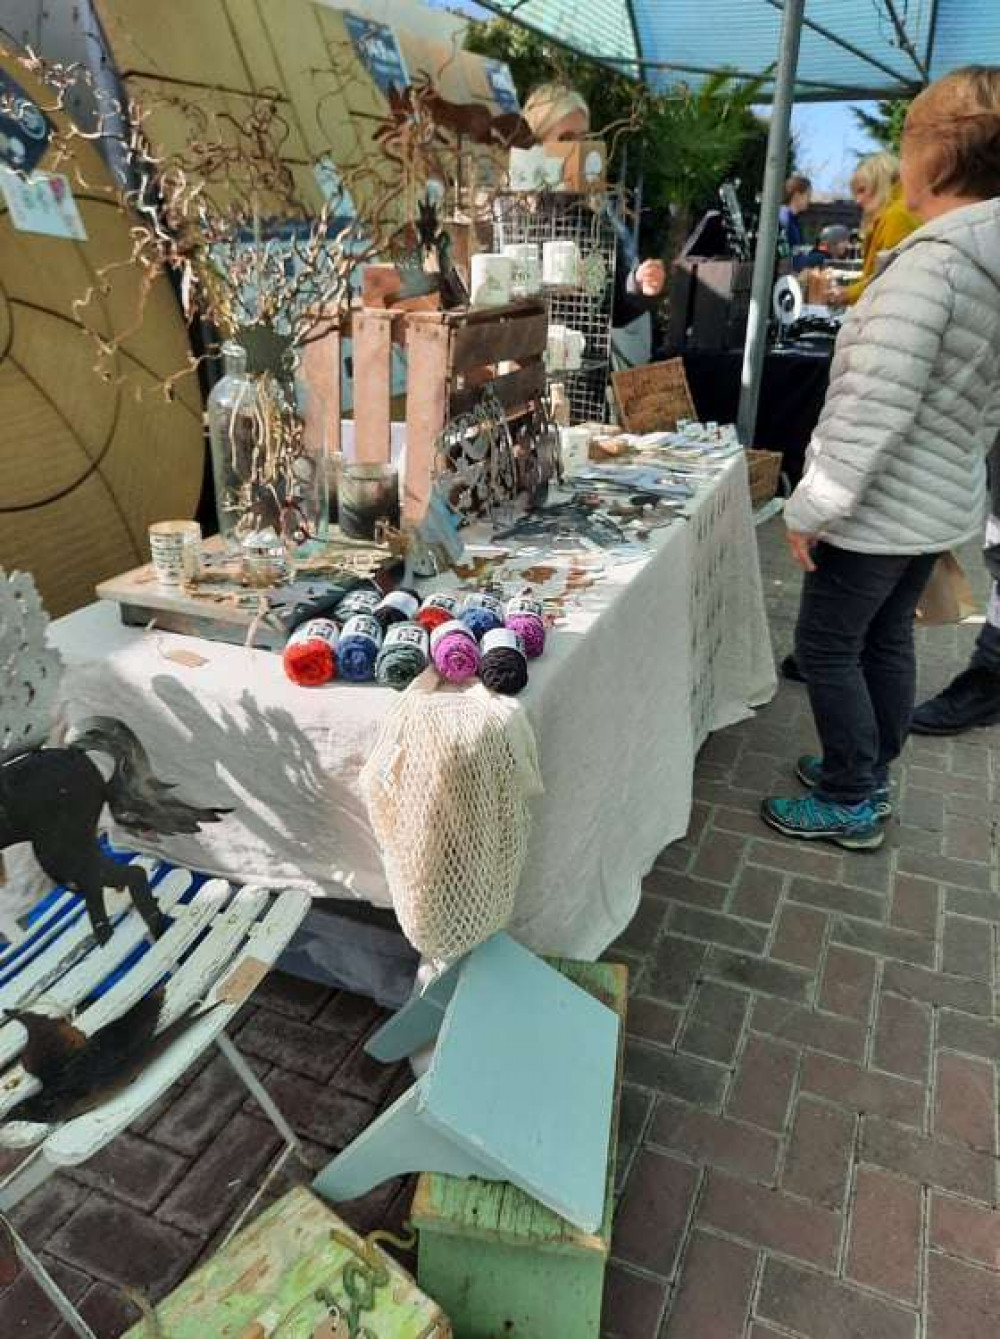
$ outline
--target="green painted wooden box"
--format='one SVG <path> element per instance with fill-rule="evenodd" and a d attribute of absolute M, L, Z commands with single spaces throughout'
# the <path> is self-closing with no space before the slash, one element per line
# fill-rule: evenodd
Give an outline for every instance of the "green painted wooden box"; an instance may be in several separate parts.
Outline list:
<path fill-rule="evenodd" d="M 156 1308 L 156 1339 L 317 1339 L 352 1339 L 359 1334 L 376 1339 L 451 1339 L 452 1329 L 441 1309 L 420 1291 L 410 1276 L 387 1255 L 369 1246 L 308 1190 L 300 1186 L 290 1191 L 192 1274 Z M 154 1331 L 142 1322 L 129 1331 L 124 1339 L 147 1339 Z M 352 1316 L 352 1298 L 362 1300 L 360 1311 Z"/>
<path fill-rule="evenodd" d="M 586 1234 L 510 1184 L 424 1173 L 419 1179 L 411 1216 L 419 1235 L 418 1283 L 449 1315 L 456 1339 L 598 1339 L 604 1278 L 611 1242 L 617 1135 L 628 970 L 621 965 L 554 960 L 552 965 L 617 1012 L 622 1023 L 603 1224 L 597 1234 Z"/>

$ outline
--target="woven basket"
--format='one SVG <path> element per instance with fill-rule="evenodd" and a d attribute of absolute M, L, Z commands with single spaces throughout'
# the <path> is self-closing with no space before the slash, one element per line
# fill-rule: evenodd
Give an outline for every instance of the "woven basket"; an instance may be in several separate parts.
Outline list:
<path fill-rule="evenodd" d="M 678 418 L 697 419 L 697 413 L 687 380 L 682 358 L 676 358 L 665 362 L 656 363 L 612 374 L 612 382 L 623 429 L 628 432 L 641 433 L 674 430 Z"/>
<path fill-rule="evenodd" d="M 748 448 L 746 452 L 748 465 L 751 500 L 754 507 L 760 507 L 773 499 L 778 491 L 783 455 L 779 452 Z"/>

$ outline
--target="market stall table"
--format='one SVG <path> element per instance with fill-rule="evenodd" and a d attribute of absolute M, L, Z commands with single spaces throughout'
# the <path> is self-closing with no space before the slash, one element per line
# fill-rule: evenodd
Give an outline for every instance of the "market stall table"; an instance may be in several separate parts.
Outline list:
<path fill-rule="evenodd" d="M 521 699 L 536 732 L 546 793 L 536 802 L 530 848 L 510 932 L 534 951 L 593 958 L 622 932 L 637 908 L 641 882 L 664 846 L 686 833 L 690 814 L 694 758 L 709 732 L 744 718 L 774 691 L 775 678 L 762 595 L 744 460 L 738 455 L 698 491 L 682 518 L 654 533 L 640 558 L 622 563 L 597 555 L 601 567 L 566 607 Z M 390 689 L 337 683 L 306 690 L 288 682 L 277 654 L 121 625 L 113 604 L 91 605 L 53 624 L 52 637 L 69 664 L 64 693 L 71 721 L 100 714 L 121 717 L 143 739 L 158 775 L 177 783 L 192 802 L 232 807 L 230 817 L 197 834 L 158 840 L 155 853 L 179 864 L 238 881 L 302 887 L 317 895 L 392 905 L 379 853 L 357 780 L 394 694 Z"/>

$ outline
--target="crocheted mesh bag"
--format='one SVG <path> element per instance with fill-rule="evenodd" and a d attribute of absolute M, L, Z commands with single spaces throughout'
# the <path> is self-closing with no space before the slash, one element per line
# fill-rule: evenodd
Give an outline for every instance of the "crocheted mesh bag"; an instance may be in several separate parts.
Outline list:
<path fill-rule="evenodd" d="M 542 790 L 533 731 L 522 708 L 478 685 L 459 690 L 444 687 L 432 669 L 419 677 L 392 707 L 360 779 L 372 826 L 380 846 L 398 920 L 409 941 L 427 958 L 447 961 L 464 954 L 509 922 L 527 850 L 531 821 L 529 799 Z"/>

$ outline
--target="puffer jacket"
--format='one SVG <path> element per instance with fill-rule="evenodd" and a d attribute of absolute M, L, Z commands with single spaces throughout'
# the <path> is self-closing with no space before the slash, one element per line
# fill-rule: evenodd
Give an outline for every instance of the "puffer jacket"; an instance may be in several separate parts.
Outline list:
<path fill-rule="evenodd" d="M 956 209 L 922 227 L 903 242 L 850 314 L 837 340 L 828 395 L 807 453 L 805 474 L 784 510 L 788 528 L 817 536 L 840 548 L 861 552 L 907 554 L 944 551 L 983 534 L 986 485 L 985 458 L 1000 428 L 1000 199 Z"/>

